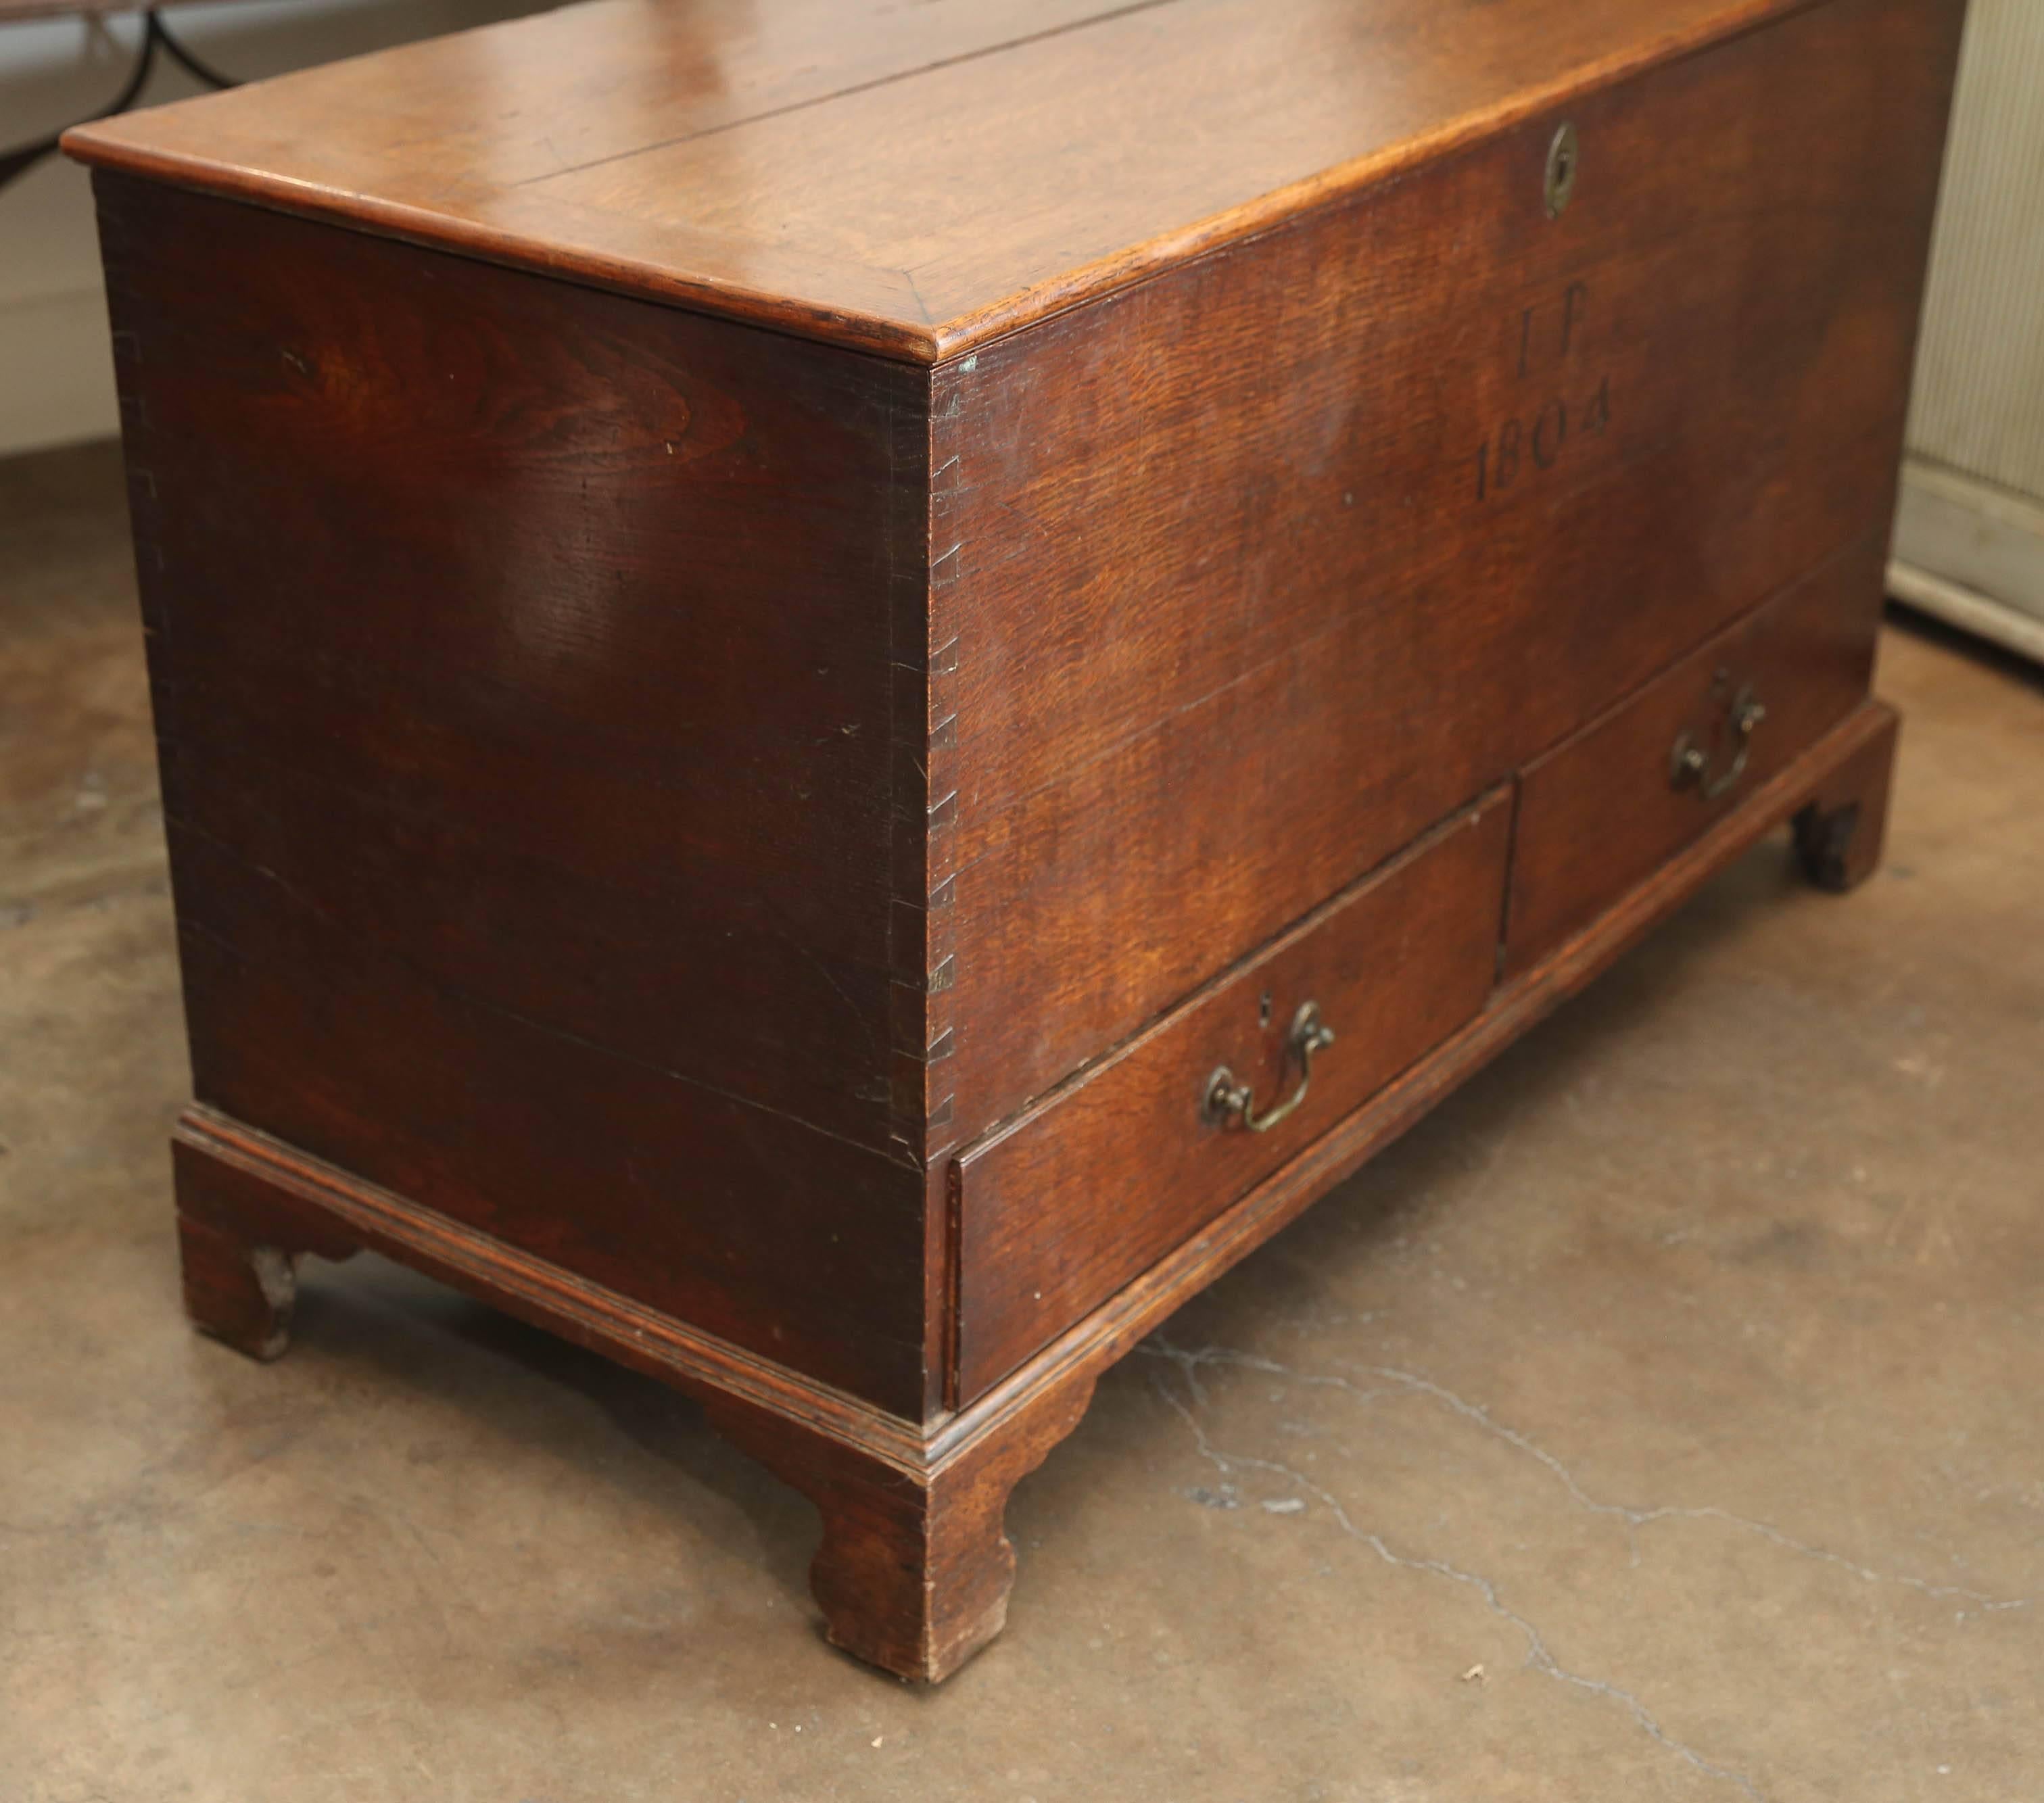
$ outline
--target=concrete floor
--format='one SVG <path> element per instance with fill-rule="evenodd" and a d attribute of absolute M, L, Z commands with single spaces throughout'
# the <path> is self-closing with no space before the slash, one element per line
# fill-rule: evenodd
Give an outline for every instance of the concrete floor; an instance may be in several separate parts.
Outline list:
<path fill-rule="evenodd" d="M 1014 1502 L 1021 1572 L 1006 1637 L 942 1691 L 918 1694 L 851 1664 L 818 1640 L 803 1577 L 816 1527 L 808 1506 L 724 1447 L 678 1398 L 373 1260 L 309 1270 L 294 1350 L 265 1369 L 189 1333 L 177 1302 L 164 1137 L 186 1082 L 141 667 L 114 457 L 100 448 L 0 466 L 0 1790 L 3 1803 L 851 1799 L 1379 1803 L 2037 1798 L 2044 1782 L 2044 683 L 1949 641 L 1892 631 L 1882 685 L 1909 713 L 1888 869 L 1844 902 L 1796 887 L 1777 843 L 1727 873 L 1671 926 L 1109 1375 L 1086 1422 Z"/>

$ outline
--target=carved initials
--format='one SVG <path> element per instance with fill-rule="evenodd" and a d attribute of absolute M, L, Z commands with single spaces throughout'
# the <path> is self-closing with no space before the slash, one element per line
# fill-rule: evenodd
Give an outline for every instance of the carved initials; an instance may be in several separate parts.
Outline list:
<path fill-rule="evenodd" d="M 1570 282 L 1565 288 L 1559 306 L 1561 317 L 1556 362 L 1566 362 L 1573 345 L 1576 327 L 1589 296 L 1587 285 L 1580 280 Z M 1522 310 L 1517 375 L 1522 380 L 1531 373 L 1535 351 L 1535 318 L 1539 309 L 1529 305 Z"/>

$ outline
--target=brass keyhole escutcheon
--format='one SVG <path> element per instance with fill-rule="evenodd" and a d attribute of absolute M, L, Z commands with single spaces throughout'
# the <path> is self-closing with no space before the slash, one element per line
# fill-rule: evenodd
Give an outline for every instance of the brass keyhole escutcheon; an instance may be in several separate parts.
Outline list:
<path fill-rule="evenodd" d="M 1550 143 L 1546 163 L 1545 190 L 1546 211 L 1550 218 L 1558 217 L 1568 205 L 1576 183 L 1579 160 L 1577 131 L 1572 122 L 1564 121 L 1558 127 Z"/>

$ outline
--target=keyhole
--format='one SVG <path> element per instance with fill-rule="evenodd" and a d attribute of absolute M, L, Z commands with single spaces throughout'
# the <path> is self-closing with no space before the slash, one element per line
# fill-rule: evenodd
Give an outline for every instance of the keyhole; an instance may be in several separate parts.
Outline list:
<path fill-rule="evenodd" d="M 1571 122 L 1564 121 L 1557 129 L 1550 144 L 1546 160 L 1545 187 L 1546 209 L 1550 217 L 1558 217 L 1570 202 L 1577 174 L 1578 159 L 1576 129 Z"/>
<path fill-rule="evenodd" d="M 1258 1018 L 1259 1028 L 1266 1028 L 1270 1022 L 1273 1012 L 1273 998 L 1270 992 L 1266 990 L 1262 995 L 1260 1000 Z"/>

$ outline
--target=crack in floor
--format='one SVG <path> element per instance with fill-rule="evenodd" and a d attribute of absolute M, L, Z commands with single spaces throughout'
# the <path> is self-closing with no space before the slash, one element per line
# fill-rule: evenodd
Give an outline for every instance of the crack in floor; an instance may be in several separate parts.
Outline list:
<path fill-rule="evenodd" d="M 1965 1586 L 1939 1584 L 1908 1575 L 1881 1571 L 1829 1548 L 1800 1540 L 1763 1521 L 1713 1505 L 1635 1506 L 1600 1500 L 1586 1493 L 1562 1460 L 1517 1430 L 1496 1420 L 1487 1410 L 1427 1377 L 1390 1367 L 1358 1367 L 1366 1376 L 1379 1380 L 1381 1387 L 1369 1388 L 1336 1374 L 1304 1372 L 1262 1356 L 1213 1345 L 1195 1351 L 1176 1346 L 1155 1334 L 1137 1349 L 1147 1356 L 1166 1360 L 1181 1370 L 1195 1398 L 1205 1400 L 1196 1373 L 1201 1366 L 1220 1365 L 1276 1375 L 1305 1387 L 1336 1388 L 1366 1402 L 1396 1392 L 1426 1395 L 1546 1468 L 1584 1512 L 1615 1518 L 1623 1524 L 1632 1564 L 1639 1563 L 1637 1529 L 1663 1520 L 1708 1520 L 1753 1533 L 1802 1556 L 1838 1566 L 1864 1582 L 1907 1587 L 1936 1600 L 1965 1601 L 1984 1613 L 2030 1608 L 2034 1598 L 1998 1597 Z M 1956 1616 L 1962 1622 L 1974 1611 L 1963 1609 Z"/>
<path fill-rule="evenodd" d="M 1558 1682 L 1619 1703 L 1653 1740 L 1703 1774 L 1735 1786 L 1755 1803 L 1766 1803 L 1763 1794 L 1750 1776 L 1716 1761 L 1670 1734 L 1637 1695 L 1616 1685 L 1572 1671 L 1556 1659 L 1535 1625 L 1504 1602 L 1493 1581 L 1438 1559 L 1416 1558 L 1394 1550 L 1378 1533 L 1358 1527 L 1333 1493 L 1293 1467 L 1258 1456 L 1224 1452 L 1215 1447 L 1193 1410 L 1160 1380 L 1153 1384 L 1161 1399 L 1191 1429 L 1199 1454 L 1225 1475 L 1243 1469 L 1273 1473 L 1319 1498 L 1345 1534 L 1366 1546 L 1393 1567 L 1439 1575 L 1477 1593 L 1490 1611 L 1512 1625 L 1526 1641 L 1526 1664 Z M 1196 1401 L 1204 1402 L 1204 1394 L 1189 1364 L 1179 1367 Z M 1171 1350 L 1154 1353 L 1178 1364 Z"/>

